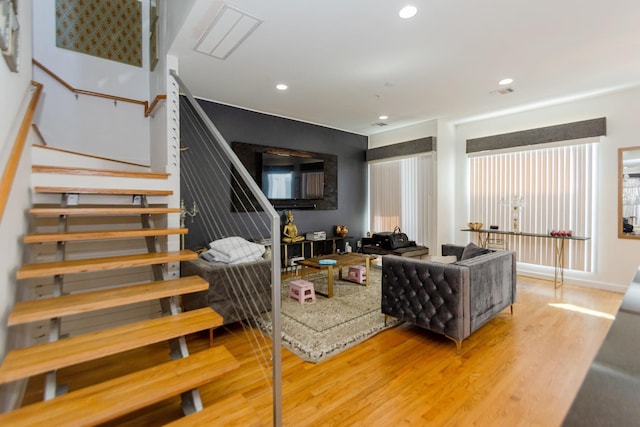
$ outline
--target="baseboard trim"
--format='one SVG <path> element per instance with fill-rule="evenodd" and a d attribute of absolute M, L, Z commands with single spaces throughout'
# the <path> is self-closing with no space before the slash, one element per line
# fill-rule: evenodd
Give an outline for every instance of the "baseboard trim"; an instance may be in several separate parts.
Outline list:
<path fill-rule="evenodd" d="M 589 280 L 573 276 L 570 272 L 565 271 L 564 278 L 564 284 L 578 286 L 595 289 L 625 294 L 629 285 L 622 285 L 614 283 Z M 552 267 L 549 272 L 543 271 L 539 269 L 540 267 L 528 265 L 529 264 L 523 265 L 518 264 L 517 269 L 517 275 L 528 277 L 554 282 L 554 275 Z"/>

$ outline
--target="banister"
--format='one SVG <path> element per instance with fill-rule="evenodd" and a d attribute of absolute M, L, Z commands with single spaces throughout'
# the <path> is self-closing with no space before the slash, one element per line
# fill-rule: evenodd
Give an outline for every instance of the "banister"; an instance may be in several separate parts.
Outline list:
<path fill-rule="evenodd" d="M 59 83 L 70 91 L 76 94 L 80 94 L 102 98 L 111 100 L 136 104 L 144 106 L 144 116 L 147 117 L 151 115 L 154 109 L 160 101 L 166 99 L 166 95 L 158 94 L 150 104 L 147 100 L 139 100 L 112 95 L 75 88 L 66 82 L 52 71 L 35 59 L 32 59 L 33 64 L 39 68 Z"/>
<path fill-rule="evenodd" d="M 28 134 L 42 90 L 43 85 L 32 80 L 31 84 L 36 88 L 33 94 L 21 123 L 12 149 L 3 172 L 0 184 L 0 222 L 2 219 L 10 193 L 27 138 Z"/>
<path fill-rule="evenodd" d="M 153 113 L 157 105 L 159 105 L 159 101 L 166 100 L 166 94 L 158 94 L 147 108 L 145 105 L 145 117 L 147 117 Z"/>

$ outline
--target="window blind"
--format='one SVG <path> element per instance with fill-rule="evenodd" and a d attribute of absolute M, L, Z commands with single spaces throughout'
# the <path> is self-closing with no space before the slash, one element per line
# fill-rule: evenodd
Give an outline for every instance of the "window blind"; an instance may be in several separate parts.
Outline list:
<path fill-rule="evenodd" d="M 420 244 L 429 245 L 430 216 L 432 172 L 432 155 L 420 155 L 407 158 L 369 163 L 369 229 L 375 232 L 384 231 L 392 231 L 397 225 L 413 240 Z"/>
<path fill-rule="evenodd" d="M 525 204 L 519 211 L 519 229 L 524 232 L 547 233 L 554 230 L 572 231 L 575 236 L 593 236 L 595 224 L 594 220 L 597 143 L 581 144 L 470 157 L 470 221 L 484 222 L 484 228 L 497 224 L 501 230 L 512 230 L 512 210 L 508 203 L 515 198 L 522 198 Z M 549 266 L 553 266 L 555 241 L 548 239 L 526 237 L 507 237 L 507 248 L 517 251 L 519 262 Z M 592 271 L 592 245 L 590 241 L 565 241 L 565 268 L 588 272 Z"/>

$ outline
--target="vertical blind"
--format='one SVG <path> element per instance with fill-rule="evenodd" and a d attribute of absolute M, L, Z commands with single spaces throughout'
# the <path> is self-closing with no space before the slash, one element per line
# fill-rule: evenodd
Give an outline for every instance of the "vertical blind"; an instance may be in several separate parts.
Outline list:
<path fill-rule="evenodd" d="M 524 206 L 519 209 L 519 231 L 544 234 L 554 230 L 570 231 L 577 236 L 593 236 L 595 224 L 594 219 L 597 143 L 580 144 L 507 153 L 484 155 L 470 158 L 470 221 L 482 222 L 487 229 L 491 225 L 498 225 L 501 230 L 512 230 L 512 210 L 510 203 L 514 198 L 523 200 Z M 525 237 L 508 237 L 506 247 L 516 251 L 520 262 L 549 266 L 554 266 L 554 249 L 556 242 L 552 239 Z M 592 241 L 576 241 L 566 240 L 565 245 L 565 268 L 590 272 L 592 268 Z"/>
<path fill-rule="evenodd" d="M 324 172 L 306 172 L 302 174 L 301 181 L 301 192 L 303 198 L 316 199 L 321 199 L 324 194 Z"/>
<path fill-rule="evenodd" d="M 432 155 L 421 155 L 413 157 L 379 162 L 369 162 L 369 229 L 374 232 L 391 231 L 397 226 L 413 240 L 420 244 L 428 245 L 431 216 L 429 210 L 431 205 L 432 161 Z"/>

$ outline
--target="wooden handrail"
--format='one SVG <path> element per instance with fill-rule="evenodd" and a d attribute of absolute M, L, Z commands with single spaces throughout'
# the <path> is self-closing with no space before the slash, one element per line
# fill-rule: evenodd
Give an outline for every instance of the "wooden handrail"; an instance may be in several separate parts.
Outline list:
<path fill-rule="evenodd" d="M 28 134 L 42 90 L 43 85 L 32 80 L 31 84 L 35 89 L 28 106 L 17 134 L 12 150 L 10 154 L 0 182 L 0 222 L 2 219 L 10 193 L 27 138 Z"/>
<path fill-rule="evenodd" d="M 46 73 L 70 91 L 76 94 L 80 94 L 113 100 L 141 105 L 144 107 L 144 116 L 146 117 L 150 116 L 158 103 L 162 100 L 166 99 L 166 95 L 157 95 L 150 105 L 148 101 L 138 100 L 90 91 L 75 88 L 66 82 L 49 69 L 35 59 L 32 59 L 33 64 Z"/>
<path fill-rule="evenodd" d="M 154 110 L 161 101 L 166 100 L 166 94 L 158 94 L 151 103 L 148 108 L 146 106 L 145 109 L 145 117 L 147 117 L 152 114 L 153 114 Z"/>
<path fill-rule="evenodd" d="M 40 149 L 50 150 L 59 152 L 63 153 L 67 153 L 84 157 L 102 160 L 108 160 L 106 161 L 122 164 L 133 166 L 135 167 L 150 168 L 150 165 L 142 164 L 120 160 L 118 160 L 106 157 L 93 155 L 80 152 L 53 147 L 46 145 L 41 145 L 33 144 L 33 146 L 37 146 Z"/>

